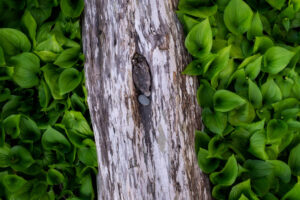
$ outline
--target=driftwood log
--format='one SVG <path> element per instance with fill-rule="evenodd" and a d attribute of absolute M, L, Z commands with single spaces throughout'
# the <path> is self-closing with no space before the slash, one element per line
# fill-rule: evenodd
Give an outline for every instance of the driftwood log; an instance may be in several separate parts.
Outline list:
<path fill-rule="evenodd" d="M 96 140 L 99 166 L 98 183 L 98 199 L 134 199 L 138 200 L 151 199 L 160 199 L 165 200 L 172 199 L 192 199 L 211 200 L 209 182 L 198 166 L 194 150 L 194 131 L 201 126 L 200 110 L 196 101 L 196 92 L 197 84 L 196 79 L 181 75 L 181 72 L 188 62 L 189 58 L 184 47 L 184 36 L 175 12 L 178 0 L 85 0 L 86 4 L 83 25 L 83 45 L 86 58 L 85 68 L 88 93 L 88 102 Z"/>

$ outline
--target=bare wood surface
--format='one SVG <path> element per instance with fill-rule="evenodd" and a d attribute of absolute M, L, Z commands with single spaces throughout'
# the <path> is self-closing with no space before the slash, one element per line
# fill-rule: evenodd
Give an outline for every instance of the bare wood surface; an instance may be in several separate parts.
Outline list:
<path fill-rule="evenodd" d="M 189 58 L 184 47 L 184 35 L 175 14 L 177 0 L 86 0 L 85 16 L 83 22 L 83 43 L 86 60 L 85 68 L 86 74 L 86 83 L 89 94 L 88 100 L 97 147 L 99 168 L 98 181 L 98 199 L 167 199 L 192 199 L 207 200 L 211 199 L 209 184 L 206 177 L 199 169 L 194 150 L 194 129 L 200 129 L 200 109 L 196 101 L 196 80 L 190 77 L 184 76 L 180 73 L 188 62 Z"/>

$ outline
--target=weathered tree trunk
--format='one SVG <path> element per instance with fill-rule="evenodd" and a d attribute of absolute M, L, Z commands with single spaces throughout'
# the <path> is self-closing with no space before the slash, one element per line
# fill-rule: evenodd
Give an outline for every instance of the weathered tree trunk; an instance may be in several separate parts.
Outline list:
<path fill-rule="evenodd" d="M 197 199 L 204 200 L 211 199 L 210 194 L 209 183 L 198 167 L 194 150 L 194 130 L 200 127 L 200 110 L 196 102 L 196 80 L 180 74 L 189 59 L 184 48 L 184 37 L 175 13 L 177 0 L 86 0 L 85 15 L 83 23 L 83 44 L 86 57 L 86 83 L 89 95 L 88 100 L 97 146 L 99 167 L 98 182 L 98 199 L 134 199 L 138 200 L 147 199 Z"/>

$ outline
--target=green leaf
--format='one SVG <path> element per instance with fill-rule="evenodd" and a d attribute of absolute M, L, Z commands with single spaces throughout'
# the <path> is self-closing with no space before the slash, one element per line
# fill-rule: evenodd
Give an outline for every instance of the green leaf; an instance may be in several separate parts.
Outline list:
<path fill-rule="evenodd" d="M 211 51 L 212 45 L 212 33 L 208 18 L 206 19 L 200 23 L 192 28 L 192 29 L 187 36 L 185 40 L 185 45 L 190 54 L 195 57 L 200 57 L 207 54 Z"/>
<path fill-rule="evenodd" d="M 263 96 L 264 102 L 264 103 L 268 104 L 272 104 L 272 103 L 280 101 L 282 99 L 282 95 L 280 89 L 277 85 L 272 78 L 269 78 L 261 87 L 261 91 Z"/>
<path fill-rule="evenodd" d="M 10 165 L 10 167 L 17 171 L 22 171 L 30 166 L 34 163 L 32 156 L 28 150 L 22 146 L 18 145 L 17 145 L 13 147 L 12 147 L 9 153 L 8 157 Z"/>
<path fill-rule="evenodd" d="M 61 53 L 57 58 L 54 63 L 56 65 L 63 68 L 70 68 L 74 66 L 77 62 L 79 58 L 79 56 L 81 49 L 78 47 L 73 47 L 75 48 L 70 48 L 63 51 Z"/>
<path fill-rule="evenodd" d="M 193 61 L 187 65 L 187 66 L 182 73 L 182 74 L 186 75 L 195 76 L 202 75 L 203 73 L 203 68 L 201 68 L 200 63 L 198 60 L 195 60 Z"/>
<path fill-rule="evenodd" d="M 35 46 L 36 42 L 36 35 L 37 25 L 35 20 L 31 14 L 29 10 L 25 10 L 24 14 L 22 18 L 22 22 L 27 31 L 29 36 L 33 43 L 33 46 Z"/>
<path fill-rule="evenodd" d="M 243 98 L 232 92 L 227 90 L 217 90 L 214 95 L 213 99 L 214 105 L 215 110 L 221 112 L 227 112 L 239 107 L 245 104 L 247 102 Z"/>
<path fill-rule="evenodd" d="M 238 108 L 237 108 L 233 110 L 228 113 L 228 119 L 229 123 L 235 126 L 239 126 L 239 125 L 251 123 L 254 120 L 255 116 L 255 111 L 253 107 L 250 103 L 247 102 L 247 103 Z"/>
<path fill-rule="evenodd" d="M 181 11 L 176 11 L 177 16 L 183 26 L 184 30 L 186 34 L 196 25 L 200 22 L 199 21 L 195 19 L 194 18 L 184 14 L 184 12 L 180 10 Z"/>
<path fill-rule="evenodd" d="M 273 171 L 274 175 L 280 179 L 283 183 L 289 183 L 291 179 L 291 170 L 289 166 L 284 162 L 279 160 L 267 160 L 266 162 L 271 164 L 273 167 Z"/>
<path fill-rule="evenodd" d="M 3 179 L 3 183 L 6 188 L 9 192 L 18 192 L 18 190 L 20 190 L 22 186 L 24 186 L 27 181 L 23 178 L 17 175 L 5 175 Z"/>
<path fill-rule="evenodd" d="M 61 96 L 72 91 L 80 84 L 82 80 L 82 77 L 81 73 L 77 70 L 73 68 L 68 68 L 70 69 L 65 69 L 60 75 L 58 80 L 58 84 Z"/>
<path fill-rule="evenodd" d="M 221 112 L 215 111 L 217 112 L 213 112 L 208 108 L 204 108 L 202 112 L 202 119 L 205 126 L 207 128 L 212 132 L 219 135 L 223 135 L 222 134 L 225 129 L 227 125 L 227 114 Z"/>
<path fill-rule="evenodd" d="M 215 91 L 215 89 L 211 87 L 209 83 L 205 80 L 201 80 L 201 83 L 197 91 L 197 98 L 198 102 L 201 107 L 208 107 L 212 108 L 213 106 L 213 98 Z"/>
<path fill-rule="evenodd" d="M 299 144 L 293 148 L 290 152 L 288 160 L 288 164 L 290 167 L 292 171 L 292 174 L 296 176 L 299 176 L 300 174 L 300 156 L 299 158 L 300 152 L 300 144 Z"/>
<path fill-rule="evenodd" d="M 269 37 L 265 36 L 258 36 L 260 37 L 255 37 L 255 40 L 253 49 L 253 53 L 260 52 L 260 53 L 264 53 L 270 48 L 275 45 L 274 44 L 274 43 Z"/>
<path fill-rule="evenodd" d="M 238 167 L 237 162 L 233 154 L 227 161 L 224 167 L 221 171 L 212 173 L 210 176 L 210 179 L 213 184 L 217 185 L 217 184 L 221 185 L 228 186 L 232 185 L 235 181 L 237 177 L 238 173 Z"/>
<path fill-rule="evenodd" d="M 207 149 L 208 148 L 208 144 L 211 138 L 205 133 L 206 132 L 196 130 L 195 133 L 195 152 L 198 152 L 201 146 L 201 148 L 203 148 Z"/>
<path fill-rule="evenodd" d="M 6 63 L 3 49 L 0 45 L 0 67 L 2 67 L 6 65 Z"/>
<path fill-rule="evenodd" d="M 212 6 L 206 7 L 205 6 L 197 7 L 188 7 L 180 9 L 180 12 L 182 12 L 188 15 L 199 18 L 206 18 L 215 15 L 216 11 L 217 13 L 218 6 L 216 5 Z"/>
<path fill-rule="evenodd" d="M 77 131 L 82 134 L 88 136 L 94 136 L 93 132 L 90 127 L 88 123 L 82 114 L 82 113 L 75 111 L 66 111 L 62 121 L 66 128 L 72 130 Z"/>
<path fill-rule="evenodd" d="M 47 150 L 56 150 L 60 152 L 66 153 L 70 151 L 71 149 L 71 145 L 64 135 L 51 127 L 49 127 L 42 136 L 42 143 L 43 147 Z"/>
<path fill-rule="evenodd" d="M 276 47 L 272 47 L 267 50 L 264 56 L 264 64 L 262 67 L 262 71 L 267 72 L 271 74 L 276 74 L 283 70 L 288 64 L 292 58 L 295 54 L 295 53 L 285 49 L 285 48 L 274 46 Z"/>
<path fill-rule="evenodd" d="M 283 138 L 284 138 L 288 131 L 288 126 L 284 121 L 275 119 L 273 119 L 268 123 L 267 128 L 267 143 L 274 143 Z"/>
<path fill-rule="evenodd" d="M 52 95 L 54 99 L 60 100 L 58 99 L 63 99 L 63 96 L 60 95 L 59 85 L 58 83 L 59 77 L 61 73 L 62 70 L 60 68 L 56 67 L 55 66 L 51 64 L 48 64 L 41 68 L 41 69 L 44 73 L 44 77 L 47 84 L 48 85 Z"/>
<path fill-rule="evenodd" d="M 263 25 L 260 19 L 260 16 L 258 12 L 256 12 L 253 17 L 251 26 L 250 27 L 250 28 L 247 33 L 247 38 L 250 40 L 254 38 L 256 36 L 262 36 L 263 34 Z"/>
<path fill-rule="evenodd" d="M 251 25 L 253 13 L 250 7 L 242 0 L 231 0 L 226 7 L 224 11 L 224 21 L 227 28 L 233 33 L 237 35 L 242 34 L 248 31 Z"/>
<path fill-rule="evenodd" d="M 47 107 L 49 103 L 51 98 L 51 94 L 49 88 L 43 79 L 42 79 L 38 88 L 38 94 L 39 102 L 41 106 L 41 107 L 45 108 Z"/>
<path fill-rule="evenodd" d="M 266 0 L 266 2 L 268 2 L 272 7 L 276 9 L 281 10 L 281 9 L 284 5 L 286 0 Z"/>
<path fill-rule="evenodd" d="M 35 86 L 38 85 L 39 81 L 38 75 L 40 71 L 40 61 L 38 57 L 31 53 L 26 52 L 21 54 L 11 57 L 11 61 L 15 66 L 13 77 L 14 80 L 20 87 L 25 88 L 30 88 Z"/>
<path fill-rule="evenodd" d="M 64 182 L 64 175 L 62 173 L 55 169 L 49 169 L 47 175 L 47 183 L 50 185 L 57 185 Z"/>
<path fill-rule="evenodd" d="M 262 95 L 260 90 L 258 86 L 250 79 L 248 81 L 249 88 L 248 91 L 249 103 L 250 101 L 252 105 L 256 108 L 260 108 L 262 105 Z"/>
<path fill-rule="evenodd" d="M 20 137 L 22 140 L 26 140 L 35 141 L 39 140 L 41 135 L 40 131 L 36 123 L 28 117 L 26 116 L 22 116 L 20 120 L 20 128 L 21 132 Z"/>
<path fill-rule="evenodd" d="M 88 166 L 98 167 L 97 158 L 96 146 L 94 142 L 95 141 L 89 140 L 91 139 L 87 139 L 83 141 L 83 143 L 85 146 L 78 149 L 78 159 L 83 163 Z"/>
<path fill-rule="evenodd" d="M 231 190 L 229 196 L 229 200 L 237 200 L 243 195 L 249 199 L 250 200 L 259 200 L 253 191 L 251 190 L 250 179 L 247 180 L 242 182 L 234 186 Z"/>
<path fill-rule="evenodd" d="M 18 30 L 9 28 L 0 28 L 0 43 L 6 55 L 11 56 L 18 54 L 22 52 L 26 52 L 30 50 L 31 49 L 31 45 L 26 35 Z"/>
<path fill-rule="evenodd" d="M 198 154 L 198 162 L 199 166 L 204 173 L 210 173 L 214 171 L 214 170 L 218 168 L 219 164 L 219 160 L 214 158 L 208 158 L 208 151 L 202 148 L 200 148 Z"/>
<path fill-rule="evenodd" d="M 258 131 L 253 134 L 250 139 L 250 145 L 248 151 L 253 155 L 263 160 L 267 160 L 268 158 L 268 156 L 265 150 L 265 137 L 264 130 L 260 130 L 262 131 Z"/>
<path fill-rule="evenodd" d="M 52 35 L 50 38 L 38 44 L 37 45 L 35 49 L 36 52 L 40 52 L 49 51 L 55 53 L 60 53 L 62 51 L 62 47 L 61 46 L 57 41 L 55 35 Z"/>
<path fill-rule="evenodd" d="M 14 139 L 18 138 L 20 134 L 20 119 L 21 115 L 19 114 L 17 115 L 11 115 L 4 120 L 3 121 L 2 125 L 4 130 L 5 134 L 9 135 Z"/>
<path fill-rule="evenodd" d="M 296 183 L 292 189 L 285 194 L 282 198 L 282 200 L 298 200 L 300 195 L 300 182 L 299 182 L 297 183 Z"/>
<path fill-rule="evenodd" d="M 7 145 L 2 145 L 4 146 L 0 147 L 0 168 L 5 168 L 9 166 L 9 158 L 8 156 L 10 151 L 10 147 Z M 1 181 L 1 176 L 0 178 L 0 183 Z M 1 191 L 0 193 L 1 195 Z M 1 185 L 1 182 L 0 184 Z M 1 186 L 0 187 L 1 189 Z"/>
<path fill-rule="evenodd" d="M 228 144 L 225 143 L 223 138 L 222 137 L 217 135 L 218 136 L 214 136 L 210 141 L 208 145 L 208 158 L 215 158 L 222 159 L 226 159 L 226 153 L 228 153 L 229 153 L 228 148 Z M 229 155 L 227 154 L 228 158 L 231 154 Z"/>
<path fill-rule="evenodd" d="M 61 10 L 65 16 L 75 18 L 79 17 L 82 12 L 84 8 L 84 0 L 77 0 L 73 1 L 69 0 L 61 0 L 60 2 L 60 6 Z"/>
<path fill-rule="evenodd" d="M 84 198 L 89 199 L 94 199 L 94 191 L 92 181 L 91 175 L 89 175 L 91 174 L 87 175 L 83 178 L 81 180 L 80 193 Z"/>

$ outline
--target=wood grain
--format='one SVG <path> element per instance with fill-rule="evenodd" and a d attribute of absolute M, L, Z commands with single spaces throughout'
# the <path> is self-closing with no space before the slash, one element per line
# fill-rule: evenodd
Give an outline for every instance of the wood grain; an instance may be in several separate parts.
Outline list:
<path fill-rule="evenodd" d="M 98 183 L 98 199 L 189 199 L 210 200 L 210 187 L 207 178 L 199 169 L 194 150 L 194 131 L 201 128 L 200 109 L 196 101 L 196 94 L 197 84 L 196 79 L 181 75 L 181 72 L 188 62 L 189 58 L 184 47 L 184 35 L 175 13 L 177 0 L 85 0 L 86 4 L 83 25 L 83 46 L 86 57 L 85 70 L 88 93 L 88 102 L 96 139 L 99 166 Z M 143 57 L 138 64 L 145 66 L 147 62 L 150 74 L 145 70 L 133 70 L 135 54 Z M 138 100 L 139 95 L 143 95 L 150 100 L 150 105 L 142 105 Z M 133 72 L 137 76 L 138 83 L 133 81 Z M 142 88 L 150 90 L 146 95 Z"/>

